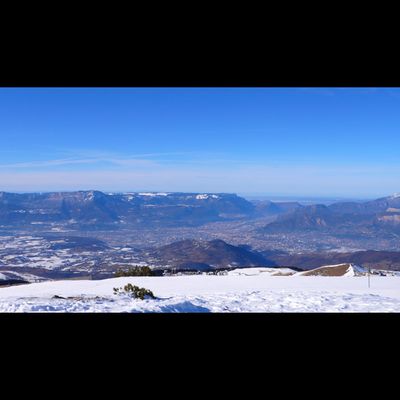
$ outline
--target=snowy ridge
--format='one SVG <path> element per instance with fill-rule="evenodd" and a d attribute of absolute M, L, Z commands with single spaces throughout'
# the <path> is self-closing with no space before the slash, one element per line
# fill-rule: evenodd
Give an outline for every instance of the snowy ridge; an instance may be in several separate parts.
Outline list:
<path fill-rule="evenodd" d="M 298 272 L 291 268 L 267 267 L 243 268 L 239 268 L 228 272 L 227 275 L 236 276 L 253 276 L 263 274 L 270 276 L 316 276 L 320 275 L 331 276 L 337 276 L 352 277 L 365 275 L 367 271 L 361 266 L 354 264 L 336 264 L 334 265 L 325 265 L 314 269 Z M 325 274 L 319 274 L 323 272 L 328 269 L 332 272 Z"/>
<path fill-rule="evenodd" d="M 350 277 L 361 276 L 366 274 L 366 269 L 361 266 L 351 263 L 346 264 L 342 264 L 328 265 L 322 266 L 317 268 L 296 273 L 295 276 L 337 276 Z"/>
<path fill-rule="evenodd" d="M 289 276 L 295 274 L 296 272 L 295 270 L 288 268 L 279 268 L 257 267 L 255 268 L 239 268 L 228 272 L 227 275 L 234 276 L 253 276 L 257 275 L 264 274 L 271 276 Z"/>

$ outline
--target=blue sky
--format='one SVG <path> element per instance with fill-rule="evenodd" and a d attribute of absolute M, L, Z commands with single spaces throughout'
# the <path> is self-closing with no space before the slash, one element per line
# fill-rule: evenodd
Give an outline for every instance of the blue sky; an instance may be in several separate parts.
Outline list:
<path fill-rule="evenodd" d="M 391 88 L 47 88 L 0 88 L 0 190 L 21 192 L 32 191 L 95 189 L 109 191 L 155 191 L 234 192 L 242 194 L 305 196 L 378 197 L 400 191 L 400 89 Z"/>

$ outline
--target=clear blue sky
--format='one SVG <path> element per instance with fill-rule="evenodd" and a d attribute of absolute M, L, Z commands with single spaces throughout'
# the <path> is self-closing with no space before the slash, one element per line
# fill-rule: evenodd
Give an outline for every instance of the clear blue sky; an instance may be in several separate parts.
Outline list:
<path fill-rule="evenodd" d="M 305 196 L 377 197 L 400 191 L 400 89 L 392 88 L 106 88 L 0 88 L 0 190 L 21 192 L 32 191 L 95 189 L 110 191 L 209 191 L 251 194 Z"/>

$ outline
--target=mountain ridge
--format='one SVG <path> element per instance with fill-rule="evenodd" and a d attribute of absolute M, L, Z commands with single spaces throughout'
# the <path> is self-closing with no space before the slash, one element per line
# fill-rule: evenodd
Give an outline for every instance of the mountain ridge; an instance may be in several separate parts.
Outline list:
<path fill-rule="evenodd" d="M 250 201 L 234 193 L 168 192 L 143 192 L 107 193 L 96 190 L 82 190 L 80 191 L 70 191 L 23 193 L 0 192 L 0 227 L 16 227 L 23 226 L 60 224 L 72 229 L 116 229 L 127 226 L 171 226 L 197 226 L 211 222 L 258 218 L 285 214 L 302 206 L 296 202 L 284 202 L 276 203 L 269 201 Z"/>
<path fill-rule="evenodd" d="M 62 222 L 71 226 L 88 225 L 123 225 L 127 224 L 138 225 L 150 224 L 159 225 L 171 225 L 178 224 L 195 226 L 207 222 L 234 219 L 252 215 L 254 208 L 253 204 L 235 194 L 221 193 L 188 193 L 180 192 L 170 193 L 150 192 L 106 193 L 98 191 L 77 191 L 73 192 L 25 193 L 20 194 L 4 192 L 0 192 L 0 225 L 16 225 L 20 224 Z"/>
<path fill-rule="evenodd" d="M 400 196 L 390 196 L 365 202 L 340 202 L 329 205 L 323 205 L 321 204 L 306 206 L 294 210 L 282 216 L 280 216 L 274 221 L 261 228 L 261 231 L 268 233 L 276 233 L 310 231 L 328 231 L 345 232 L 350 231 L 357 233 L 361 231 L 373 233 L 380 231 L 395 232 L 400 232 Z"/>

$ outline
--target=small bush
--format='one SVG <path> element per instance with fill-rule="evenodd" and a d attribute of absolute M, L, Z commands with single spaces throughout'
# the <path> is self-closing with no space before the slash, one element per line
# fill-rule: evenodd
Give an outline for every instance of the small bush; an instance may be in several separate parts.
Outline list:
<path fill-rule="evenodd" d="M 147 266 L 138 266 L 134 267 L 131 267 L 126 270 L 121 269 L 117 269 L 117 270 L 114 274 L 115 277 L 120 277 L 141 276 L 152 276 L 154 275 L 152 269 Z"/>
<path fill-rule="evenodd" d="M 115 295 L 122 294 L 127 294 L 131 296 L 132 298 L 136 299 L 140 299 L 142 300 L 150 298 L 150 299 L 154 299 L 156 298 L 153 293 L 153 292 L 147 289 L 136 286 L 129 283 L 122 288 L 113 288 L 114 292 Z"/>

